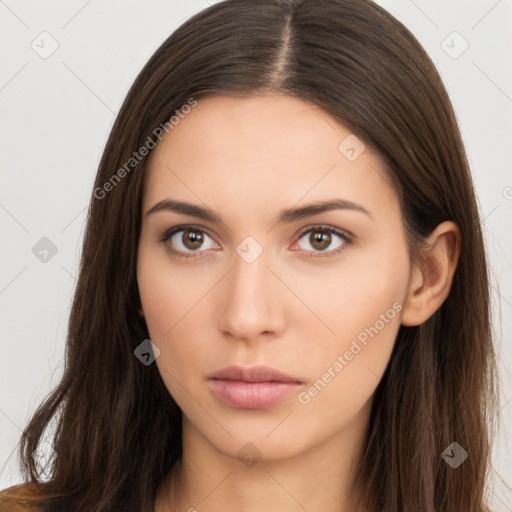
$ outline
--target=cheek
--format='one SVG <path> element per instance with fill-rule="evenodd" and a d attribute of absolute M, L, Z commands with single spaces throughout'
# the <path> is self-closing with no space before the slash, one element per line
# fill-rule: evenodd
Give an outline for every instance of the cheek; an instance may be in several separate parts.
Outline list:
<path fill-rule="evenodd" d="M 401 304 L 406 296 L 410 267 L 407 250 L 403 243 L 395 245 L 390 240 L 387 246 L 369 247 L 347 253 L 347 257 L 331 268 L 318 268 L 312 271 L 313 265 L 307 271 L 281 270 L 286 282 L 293 283 L 293 289 L 304 301 L 315 315 L 301 315 L 304 329 L 309 319 L 310 329 L 315 325 L 319 328 L 317 337 L 323 338 L 326 350 L 334 346 L 341 349 L 361 332 L 377 323 L 377 327 L 382 328 L 390 323 L 399 323 Z M 318 323 L 319 318 L 323 323 L 325 328 Z M 315 345 L 315 352 L 320 347 Z"/>
<path fill-rule="evenodd" d="M 313 423 L 321 422 L 323 430 L 334 433 L 341 427 L 351 424 L 359 415 L 371 399 L 382 377 L 391 354 L 398 327 L 394 325 L 389 325 L 373 337 L 369 336 L 366 343 L 362 343 L 356 338 L 347 345 L 343 346 L 322 368 L 303 390 L 297 396 L 298 412 Z"/>
<path fill-rule="evenodd" d="M 197 317 L 196 310 L 201 297 L 206 292 L 186 286 L 179 278 L 167 276 L 159 272 L 155 266 L 144 274 L 144 279 L 139 279 L 139 290 L 146 323 L 151 340 L 157 345 L 161 353 L 157 361 L 159 365 L 163 363 L 167 366 L 174 367 L 175 361 L 188 361 L 185 357 L 188 352 L 192 352 L 198 349 L 194 344 Z"/>
<path fill-rule="evenodd" d="M 207 288 L 207 282 L 196 279 L 192 281 L 187 277 L 187 273 L 178 267 L 171 264 L 170 258 L 162 248 L 153 246 L 154 242 L 142 239 L 139 247 L 137 267 L 137 278 L 139 293 L 146 323 L 152 340 L 157 344 L 171 337 L 176 327 L 190 310 L 196 305 Z"/>
<path fill-rule="evenodd" d="M 176 282 L 169 279 L 158 278 L 157 269 L 154 267 L 143 274 L 145 279 L 139 279 L 139 289 L 146 323 L 150 339 L 159 348 L 160 353 L 155 362 L 161 377 L 169 393 L 180 406 L 189 398 L 184 390 L 192 389 L 188 380 L 190 375 L 198 373 L 194 363 L 198 360 L 192 356 L 197 353 L 198 348 L 194 346 L 194 336 L 185 337 L 185 333 L 193 329 L 193 325 L 187 325 L 187 321 L 194 315 L 188 314 L 186 306 L 192 298 L 185 287 L 177 287 Z"/>
<path fill-rule="evenodd" d="M 390 302 L 381 297 L 380 305 L 373 302 L 367 302 L 364 309 L 356 309 L 353 317 L 341 315 L 335 327 L 337 334 L 335 339 L 325 338 L 322 343 L 316 345 L 316 350 L 309 349 L 309 354 L 304 354 L 308 365 L 308 374 L 310 378 L 305 387 L 297 396 L 297 400 L 303 412 L 311 417 L 320 417 L 326 420 L 325 426 L 328 430 L 338 428 L 340 424 L 348 423 L 357 415 L 372 396 L 381 380 L 391 355 L 400 325 L 400 313 L 402 306 L 399 301 Z"/>
<path fill-rule="evenodd" d="M 335 334 L 327 333 L 308 346 L 303 354 L 308 374 L 311 378 L 302 394 L 298 396 L 298 401 L 311 412 L 316 409 L 320 415 L 329 410 L 341 417 L 352 417 L 370 398 L 380 381 L 390 358 L 401 322 L 401 312 L 409 275 L 409 263 L 407 251 L 404 245 L 401 250 L 367 251 L 336 274 L 332 274 L 323 284 L 322 291 L 314 302 L 316 309 Z"/>
<path fill-rule="evenodd" d="M 212 286 L 212 276 L 198 276 L 197 272 L 192 274 L 171 268 L 169 261 L 163 253 L 140 248 L 137 275 L 140 298 L 150 339 L 160 349 L 160 354 L 156 360 L 156 364 L 167 388 L 176 401 L 182 403 L 190 398 L 184 390 L 193 390 L 195 385 L 194 378 L 204 372 L 201 360 L 207 356 L 207 347 L 201 345 L 203 337 L 199 334 L 199 322 L 201 318 L 201 300 Z"/>

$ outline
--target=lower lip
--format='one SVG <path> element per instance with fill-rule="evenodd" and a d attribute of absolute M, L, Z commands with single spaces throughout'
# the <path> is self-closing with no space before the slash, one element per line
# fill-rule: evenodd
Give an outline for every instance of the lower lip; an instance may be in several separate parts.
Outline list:
<path fill-rule="evenodd" d="M 283 399 L 297 390 L 302 384 L 298 382 L 267 382 L 251 383 L 240 381 L 215 379 L 210 380 L 212 390 L 218 398 L 228 405 L 237 408 L 256 409 L 269 407 L 279 402 Z"/>

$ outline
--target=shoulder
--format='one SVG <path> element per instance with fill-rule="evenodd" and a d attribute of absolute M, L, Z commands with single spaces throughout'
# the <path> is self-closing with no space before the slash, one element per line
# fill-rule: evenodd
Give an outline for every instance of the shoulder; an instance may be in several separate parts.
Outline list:
<path fill-rule="evenodd" d="M 37 495 L 39 487 L 37 483 L 22 483 L 24 484 L 15 485 L 6 489 L 0 490 L 0 510 L 7 512 L 37 512 L 38 508 L 32 503 L 30 498 Z"/>

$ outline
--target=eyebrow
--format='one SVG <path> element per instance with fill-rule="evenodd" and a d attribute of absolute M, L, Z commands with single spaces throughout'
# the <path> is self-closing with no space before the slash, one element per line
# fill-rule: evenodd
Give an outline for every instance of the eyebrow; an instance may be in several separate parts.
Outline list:
<path fill-rule="evenodd" d="M 285 209 L 280 212 L 276 224 L 289 223 L 311 216 L 322 213 L 327 211 L 339 209 L 356 211 L 372 217 L 371 213 L 361 205 L 344 199 L 335 199 L 329 200 L 319 201 L 300 207 Z M 223 223 L 222 218 L 215 212 L 211 209 L 190 203 L 173 199 L 164 199 L 156 204 L 146 212 L 146 216 L 163 211 L 169 211 L 195 217 L 214 223 Z"/>

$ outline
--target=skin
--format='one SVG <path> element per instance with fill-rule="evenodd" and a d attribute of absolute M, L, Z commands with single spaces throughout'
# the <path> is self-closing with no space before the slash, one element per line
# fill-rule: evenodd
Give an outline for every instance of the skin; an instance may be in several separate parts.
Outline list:
<path fill-rule="evenodd" d="M 153 150 L 146 174 L 137 273 L 142 309 L 151 339 L 161 352 L 155 362 L 165 384 L 183 412 L 183 457 L 158 492 L 154 511 L 189 510 L 228 511 L 355 511 L 355 495 L 350 497 L 350 483 L 369 418 L 373 395 L 389 360 L 400 324 L 417 326 L 431 316 L 448 295 L 458 257 L 461 237 L 454 223 L 443 222 L 429 238 L 431 253 L 420 268 L 411 265 L 398 198 L 390 183 L 383 160 L 368 147 L 352 162 L 337 147 L 351 132 L 315 106 L 301 100 L 281 95 L 263 95 L 244 98 L 213 96 L 203 98 Z M 300 403 L 297 392 L 267 409 L 236 409 L 225 404 L 210 391 L 207 375 L 235 362 L 245 367 L 263 363 L 302 380 L 301 392 L 306 392 L 331 368 L 330 381 L 306 403 Z M 280 210 L 340 197 L 364 207 L 369 213 L 345 209 L 331 210 L 288 223 L 275 224 Z M 214 209 L 224 222 L 216 223 L 167 210 L 145 215 L 152 206 L 167 197 Z M 337 358 L 344 355 L 365 328 L 376 325 L 382 314 L 388 320 L 380 330 L 337 373 L 331 369 Z M 188 223 L 205 230 L 203 244 L 190 244 L 180 231 L 164 244 L 158 240 L 167 229 Z M 254 238 L 264 251 L 250 264 L 235 251 L 248 235 Z M 353 236 L 352 244 L 333 233 L 324 248 L 310 236 L 322 234 L 322 224 L 346 231 Z M 236 454 L 249 442 L 258 461 L 249 468 Z M 193 254 L 188 260 L 173 256 L 168 247 Z M 395 304 L 394 318 L 385 313 Z"/>

